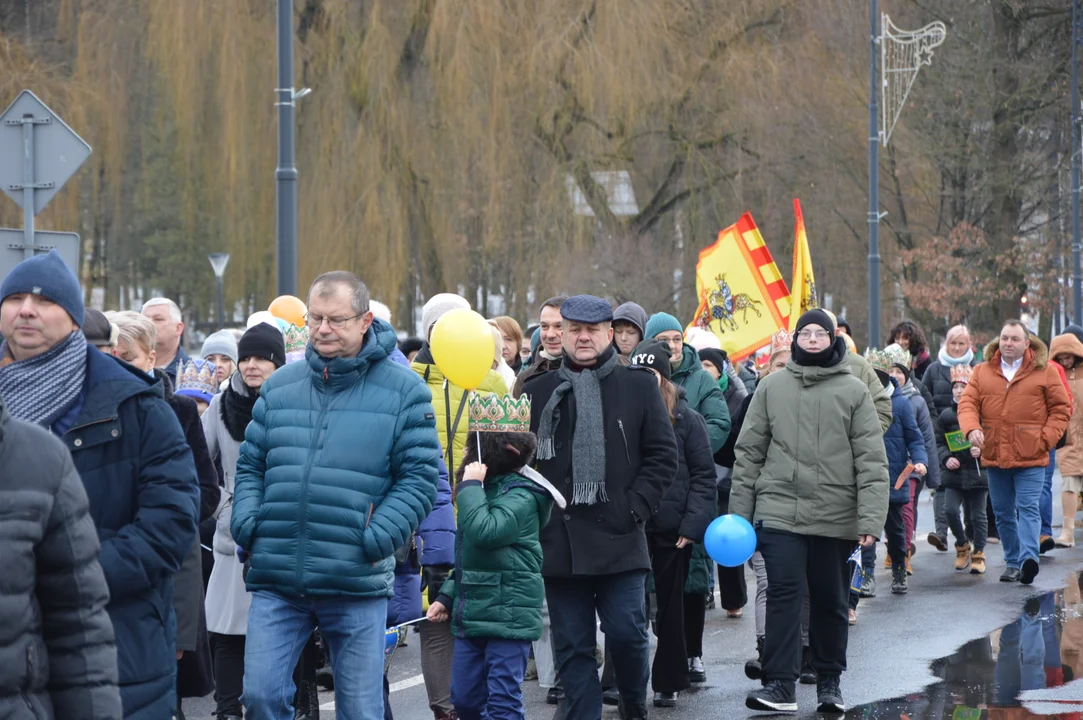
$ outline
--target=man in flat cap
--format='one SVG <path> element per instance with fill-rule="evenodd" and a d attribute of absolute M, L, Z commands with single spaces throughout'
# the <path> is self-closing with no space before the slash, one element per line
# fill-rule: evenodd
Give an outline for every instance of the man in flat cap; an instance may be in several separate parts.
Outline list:
<path fill-rule="evenodd" d="M 651 565 L 643 525 L 657 509 L 666 486 L 674 476 L 678 461 L 673 430 L 653 374 L 640 368 L 620 366 L 613 347 L 612 310 L 608 302 L 594 296 L 574 296 L 562 304 L 563 360 L 560 369 L 529 379 L 522 390 L 532 398 L 532 428 L 539 440 L 537 469 L 571 500 L 563 513 L 555 513 L 541 535 L 544 557 L 543 572 L 559 676 L 564 688 L 567 720 L 597 720 L 601 717 L 602 699 L 595 658 L 597 613 L 614 662 L 620 696 L 621 719 L 647 718 L 646 698 L 649 669 L 648 623 L 645 602 L 645 579 Z"/>

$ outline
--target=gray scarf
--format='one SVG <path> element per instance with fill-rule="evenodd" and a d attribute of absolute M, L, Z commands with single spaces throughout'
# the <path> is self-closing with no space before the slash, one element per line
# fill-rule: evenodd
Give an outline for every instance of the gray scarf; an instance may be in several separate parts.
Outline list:
<path fill-rule="evenodd" d="M 605 484 L 606 477 L 604 423 L 600 384 L 619 364 L 616 353 L 610 352 L 602 364 L 592 369 L 572 370 L 567 359 L 557 373 L 563 382 L 557 387 L 543 409 L 539 424 L 539 446 L 537 457 L 540 461 L 555 458 L 554 431 L 560 420 L 558 404 L 569 391 L 574 394 L 576 403 L 576 424 L 573 432 L 572 455 L 573 505 L 592 505 L 599 501 L 608 502 Z"/>
<path fill-rule="evenodd" d="M 25 360 L 12 362 L 0 369 L 0 392 L 12 417 L 49 428 L 66 412 L 73 406 L 83 389 L 85 382 L 87 361 L 87 342 L 81 330 L 76 329 L 73 333 L 45 353 Z M 6 342 L 0 348 L 0 359 L 11 354 Z"/>

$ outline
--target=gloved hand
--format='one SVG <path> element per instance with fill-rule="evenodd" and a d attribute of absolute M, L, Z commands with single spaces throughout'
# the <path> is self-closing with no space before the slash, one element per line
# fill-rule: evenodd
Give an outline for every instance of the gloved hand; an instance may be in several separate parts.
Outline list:
<path fill-rule="evenodd" d="M 248 552 L 238 545 L 236 548 L 236 554 L 238 559 L 242 564 L 247 562 L 250 556 Z"/>

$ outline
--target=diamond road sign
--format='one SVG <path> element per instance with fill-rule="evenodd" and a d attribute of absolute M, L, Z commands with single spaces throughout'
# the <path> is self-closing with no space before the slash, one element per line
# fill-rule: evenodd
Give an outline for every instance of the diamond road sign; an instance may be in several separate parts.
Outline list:
<path fill-rule="evenodd" d="M 32 120 L 33 193 L 34 215 L 39 214 L 60 189 L 71 177 L 91 153 L 91 147 L 29 90 L 24 90 L 0 117 L 0 189 L 22 207 L 24 203 L 24 160 L 26 156 L 23 125 Z"/>

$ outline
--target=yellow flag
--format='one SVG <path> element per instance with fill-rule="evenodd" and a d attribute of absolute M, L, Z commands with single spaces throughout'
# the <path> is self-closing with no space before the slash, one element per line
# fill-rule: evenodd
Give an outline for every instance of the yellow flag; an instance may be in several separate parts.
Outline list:
<path fill-rule="evenodd" d="M 740 361 L 771 342 L 771 336 L 785 325 L 785 319 L 789 314 L 789 292 L 766 245 L 751 215 L 746 212 L 736 224 L 721 231 L 715 243 L 700 253 L 696 277 L 697 294 L 700 299 L 695 318 L 688 328 L 697 327 L 714 332 L 732 361 Z"/>
<path fill-rule="evenodd" d="M 799 200 L 795 198 L 793 202 L 795 217 L 795 238 L 791 284 L 790 306 L 791 310 L 788 320 L 788 328 L 792 333 L 801 315 L 808 310 L 818 307 L 816 287 L 804 220 Z"/>

